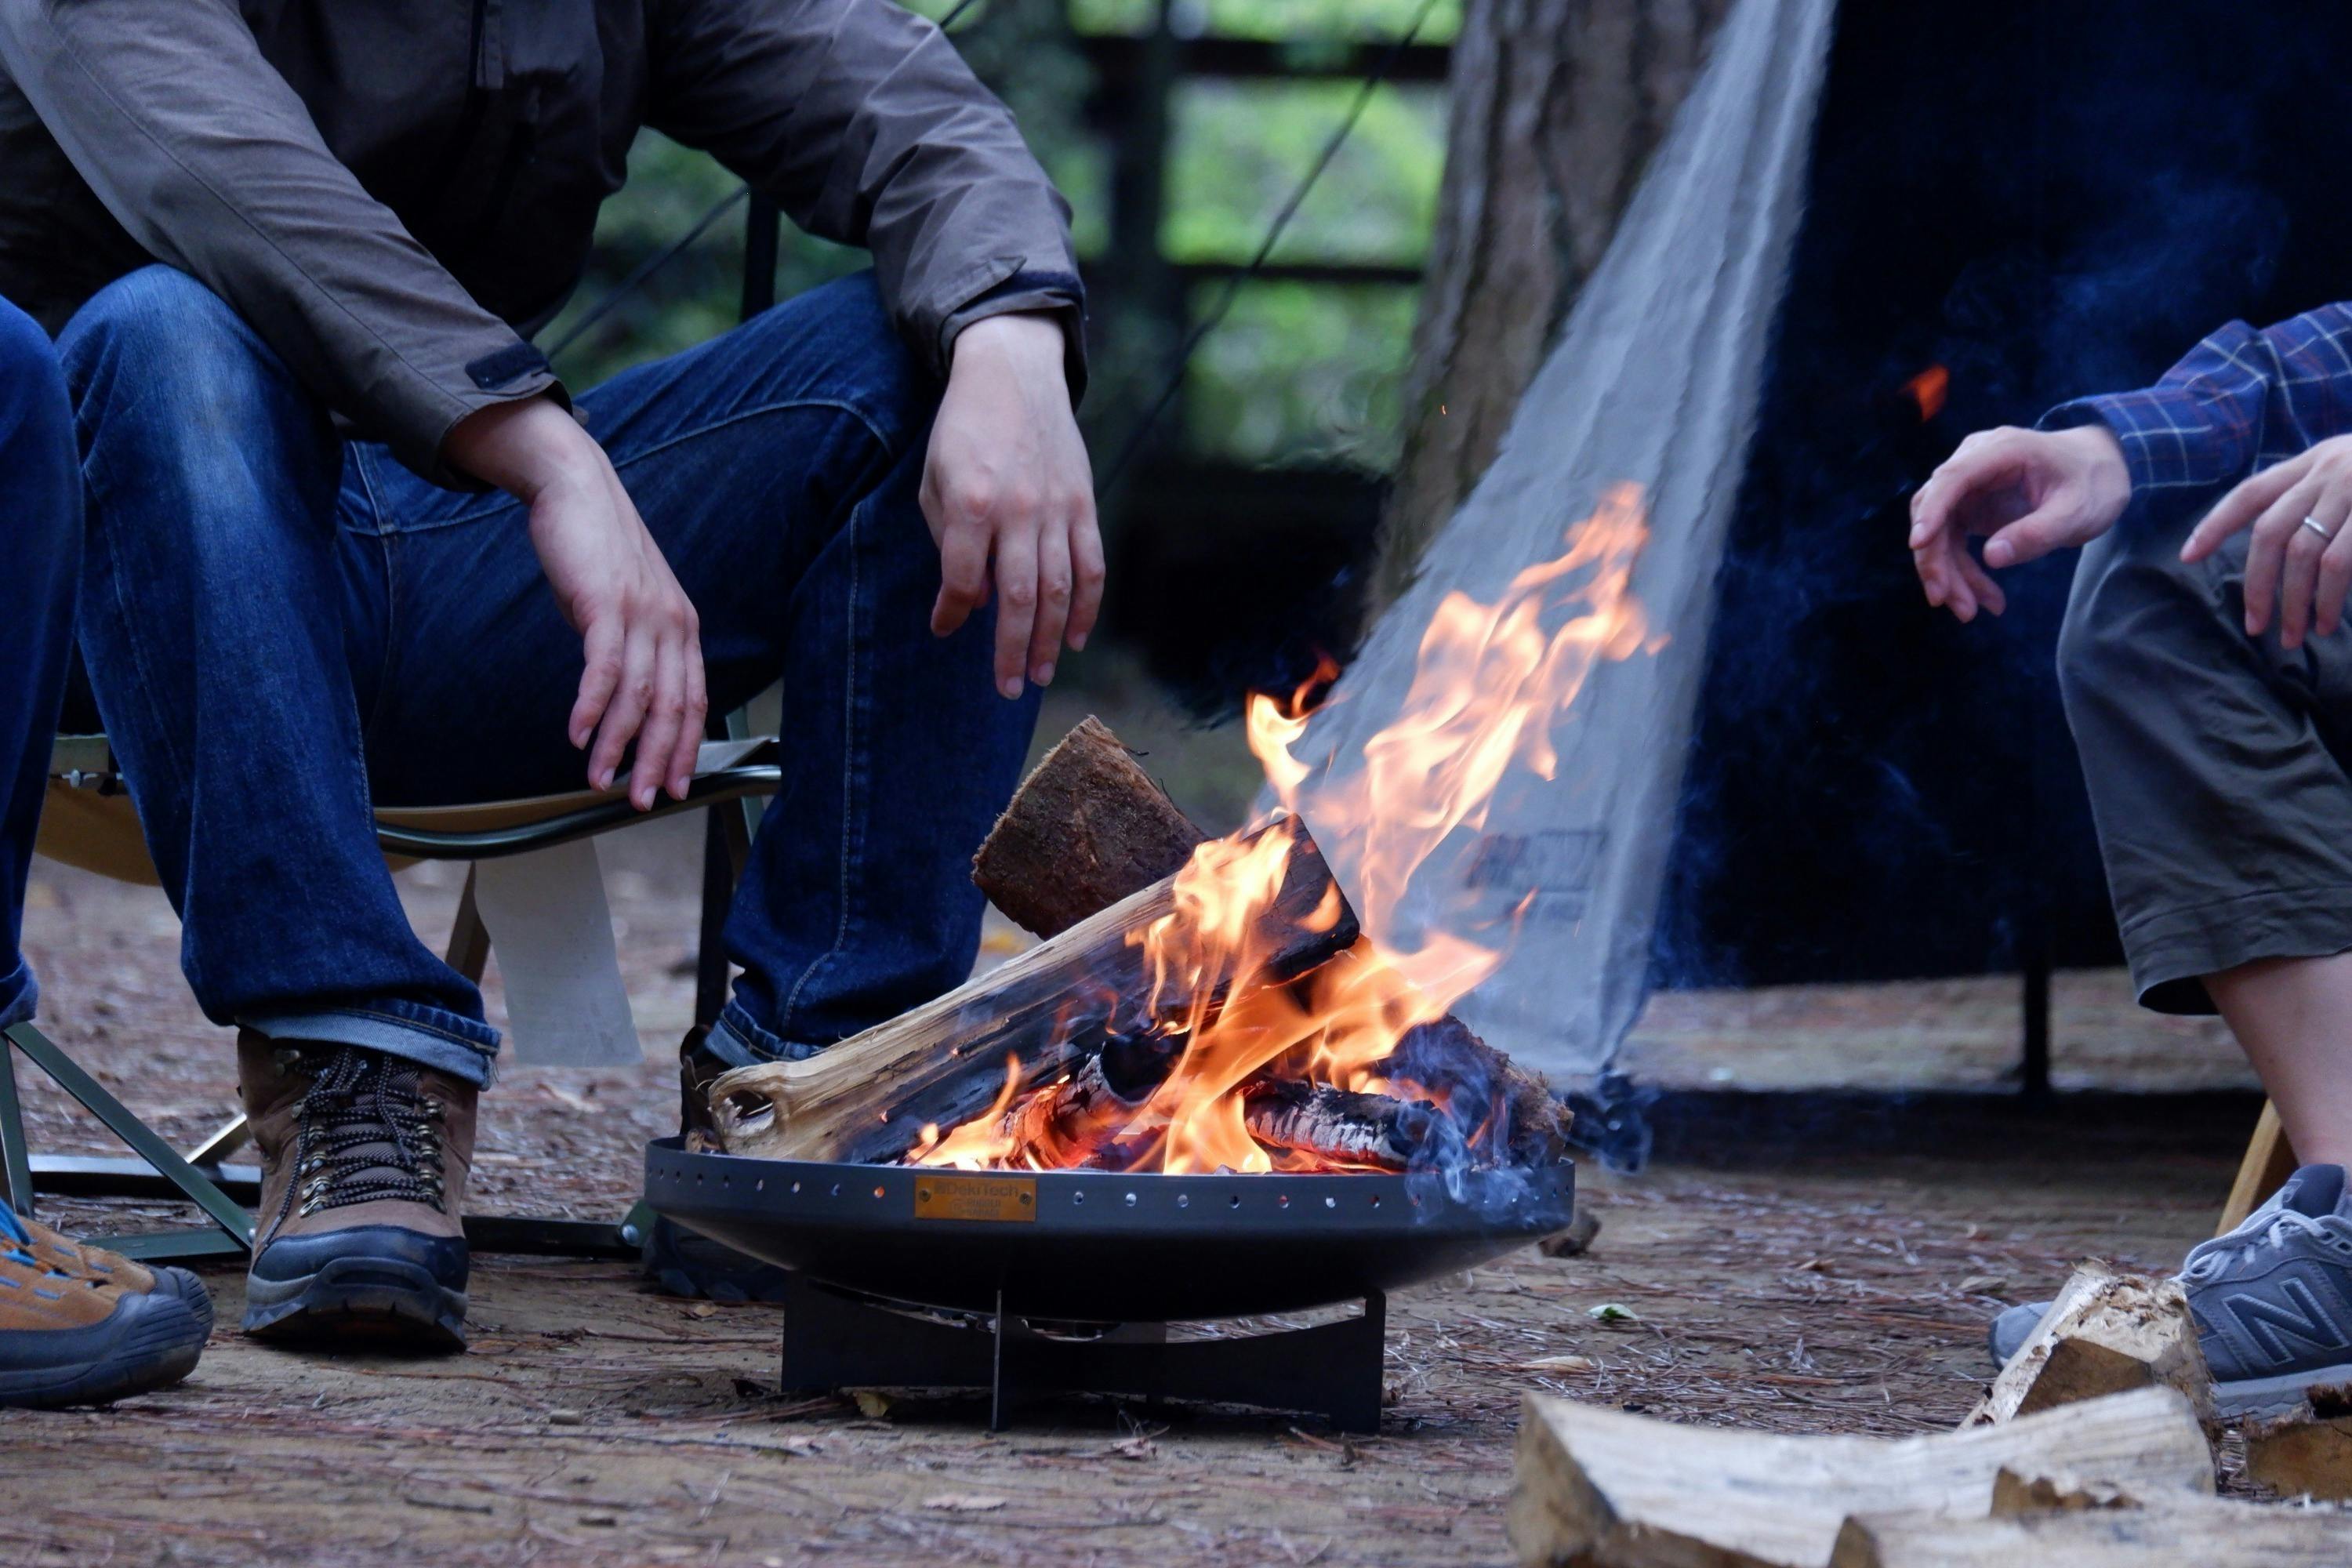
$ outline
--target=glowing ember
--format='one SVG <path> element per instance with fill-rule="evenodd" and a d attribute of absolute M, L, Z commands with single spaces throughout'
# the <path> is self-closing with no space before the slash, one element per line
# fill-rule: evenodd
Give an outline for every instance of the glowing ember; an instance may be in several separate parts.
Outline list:
<path fill-rule="evenodd" d="M 1559 762 L 1549 736 L 1598 664 L 1654 647 L 1629 583 L 1647 532 L 1638 488 L 1621 484 L 1568 531 L 1562 555 L 1521 572 L 1491 605 L 1456 591 L 1444 597 L 1422 638 L 1414 677 L 1397 716 L 1348 762 L 1300 760 L 1309 697 L 1329 685 L 1328 668 L 1290 700 L 1251 698 L 1248 739 L 1284 811 L 1263 829 L 1202 844 L 1173 880 L 1173 910 L 1140 932 L 1150 991 L 1133 1000 L 1134 1016 L 1082 1070 L 1022 1096 L 1014 1064 L 994 1106 L 942 1137 L 927 1137 L 909 1162 L 971 1169 L 1097 1166 L 1185 1173 L 1387 1168 L 1442 1132 L 1456 1155 L 1488 1156 L 1503 1086 L 1482 1078 L 1444 1082 L 1440 1024 L 1454 1002 L 1496 970 L 1516 935 L 1517 919 L 1408 932 L 1401 913 L 1415 878 L 1456 834 L 1482 830 L 1496 789 L 1515 768 L 1551 781 Z M 1301 818 L 1355 867 L 1353 908 L 1365 935 L 1347 952 L 1286 984 L 1256 981 L 1272 951 L 1264 916 L 1282 889 Z M 1318 1117 L 1344 1117 L 1369 1102 L 1396 1108 L 1387 1126 L 1337 1122 L 1328 1142 L 1312 1136 Z M 1336 889 L 1306 923 L 1328 931 L 1342 916 Z M 1453 1103 L 1466 1080 L 1482 1103 Z"/>
<path fill-rule="evenodd" d="M 1905 382 L 1903 390 L 1916 403 L 1922 423 L 1935 419 L 1946 404 L 1950 377 L 1948 368 L 1939 363 L 1931 365 Z"/>

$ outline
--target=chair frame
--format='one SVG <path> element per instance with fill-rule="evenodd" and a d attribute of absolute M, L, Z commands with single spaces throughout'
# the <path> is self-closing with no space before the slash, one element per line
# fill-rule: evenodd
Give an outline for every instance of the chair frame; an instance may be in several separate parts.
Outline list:
<path fill-rule="evenodd" d="M 33 1025 L 8 1028 L 0 1047 L 0 1179 L 12 1207 L 31 1215 L 38 1194 L 186 1199 L 203 1210 L 212 1225 L 110 1238 L 110 1246 L 127 1256 L 154 1261 L 249 1252 L 255 1229 L 244 1204 L 258 1202 L 258 1170 L 225 1163 L 249 1139 L 249 1127 L 240 1114 L 184 1154 L 174 1149 Z M 663 800 L 641 814 L 624 796 L 596 803 L 542 821 L 468 833 L 378 825 L 378 842 L 385 853 L 408 858 L 474 862 L 547 848 L 694 809 L 708 813 L 698 955 L 697 1024 L 712 1023 L 724 1003 L 728 975 L 719 933 L 758 824 L 758 798 L 777 793 L 782 772 L 772 739 L 733 765 L 696 777 L 684 802 Z M 640 1204 L 618 1223 L 528 1216 L 468 1215 L 464 1223 L 470 1246 L 486 1252 L 620 1258 L 636 1257 L 650 1218 Z M 25 1130 L 13 1059 L 19 1051 L 129 1147 L 132 1158 L 34 1155 Z M 478 984 L 485 972 L 492 942 L 476 906 L 474 876 L 468 871 L 446 954 L 447 963 Z M 110 762 L 105 767 L 69 766 L 52 775 L 68 785 L 113 795 L 125 786 Z M 740 712 L 713 726 L 719 739 L 747 739 L 748 725 Z M 89 738 L 72 737 L 59 747 L 79 763 L 91 761 Z"/>

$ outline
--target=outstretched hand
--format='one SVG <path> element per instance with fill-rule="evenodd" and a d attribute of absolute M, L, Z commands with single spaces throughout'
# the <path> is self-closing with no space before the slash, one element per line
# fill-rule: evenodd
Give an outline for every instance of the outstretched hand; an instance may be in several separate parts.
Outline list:
<path fill-rule="evenodd" d="M 950 380 L 933 426 L 919 500 L 940 553 L 942 584 L 930 618 L 933 634 L 947 637 L 994 596 L 997 602 L 994 676 L 999 691 L 1009 700 L 1022 695 L 1024 680 L 1050 684 L 1061 646 L 1082 650 L 1097 619 L 1105 578 L 1089 462 L 1072 410 L 1065 372 L 1063 330 L 1044 315 L 1007 313 L 964 327 L 955 340 Z"/>
<path fill-rule="evenodd" d="M 2261 637 L 2276 611 L 2283 648 L 2298 648 L 2308 632 L 2329 637 L 2341 626 L 2347 588 L 2352 588 L 2352 540 L 2346 537 L 2347 519 L 2352 519 L 2352 437 L 2341 437 L 2323 441 L 2247 479 L 2227 494 L 2193 530 L 2180 555 L 2191 564 L 2210 556 L 2229 537 L 2252 527 L 2243 580 L 2244 626 L 2249 637 Z"/>
<path fill-rule="evenodd" d="M 2110 529 L 2130 499 L 2130 479 L 2119 447 L 2105 427 L 2095 425 L 2053 433 L 2006 427 L 1970 435 L 1912 497 L 1909 543 L 1927 602 L 1948 607 L 1963 622 L 1971 621 L 1980 607 L 1999 616 L 2005 608 L 2005 594 L 1989 573 L 2034 560 L 2056 549 L 2084 544 Z M 1970 536 L 1987 536 L 1981 564 L 1969 550 Z"/>
<path fill-rule="evenodd" d="M 584 669 L 567 731 L 574 747 L 592 750 L 586 773 L 592 788 L 609 790 L 632 740 L 636 747 L 628 795 L 637 810 L 648 810 L 663 788 L 683 802 L 691 784 L 708 708 L 697 613 L 647 530 L 600 445 L 548 398 L 539 397 L 479 410 L 455 426 L 444 447 L 449 464 L 509 492 L 528 505 L 530 537 L 566 621 L 582 635 Z"/>

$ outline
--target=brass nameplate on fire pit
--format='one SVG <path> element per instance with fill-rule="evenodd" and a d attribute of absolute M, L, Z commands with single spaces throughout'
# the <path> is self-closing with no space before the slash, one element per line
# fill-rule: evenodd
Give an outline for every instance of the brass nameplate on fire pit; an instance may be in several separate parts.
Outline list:
<path fill-rule="evenodd" d="M 918 1219 L 1032 1222 L 1036 1218 L 1036 1184 L 1034 1179 L 983 1175 L 926 1175 L 916 1182 L 914 1213 Z"/>

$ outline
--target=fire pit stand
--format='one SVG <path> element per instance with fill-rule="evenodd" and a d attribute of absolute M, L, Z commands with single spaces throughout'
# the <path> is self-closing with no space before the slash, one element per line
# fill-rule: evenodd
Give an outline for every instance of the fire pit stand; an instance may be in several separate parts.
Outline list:
<path fill-rule="evenodd" d="M 1237 1405 L 1323 1415 L 1343 1432 L 1376 1432 L 1382 1403 L 1385 1298 L 1372 1292 L 1357 1316 L 1305 1328 L 1224 1338 L 1172 1340 L 1162 1323 L 1040 1326 L 998 1309 L 987 1314 L 950 1311 L 866 1297 L 795 1274 L 785 1295 L 782 1385 L 787 1395 L 869 1386 L 988 1390 L 991 1398 L 990 1430 L 1000 1430 L 1018 1405 L 1059 1394 L 1093 1394 Z"/>
<path fill-rule="evenodd" d="M 655 1211 L 730 1247 L 795 1271 L 784 1314 L 783 1380 L 789 1389 L 875 1386 L 988 1388 L 998 1422 L 1022 1399 L 1076 1390 L 1233 1403 L 1326 1415 L 1344 1429 L 1369 1430 L 1379 1419 L 1385 1295 L 1406 1285 L 1473 1267 L 1566 1227 L 1573 1217 L 1573 1165 L 1423 1174 L 1343 1173 L 1165 1174 L 1108 1172 L 978 1173 L 688 1152 L 675 1137 L 647 1146 L 645 1200 Z M 1166 1325 L 1271 1316 L 1361 1301 L 1360 1316 L 1307 1328 L 1244 1337 L 1169 1339 Z"/>

